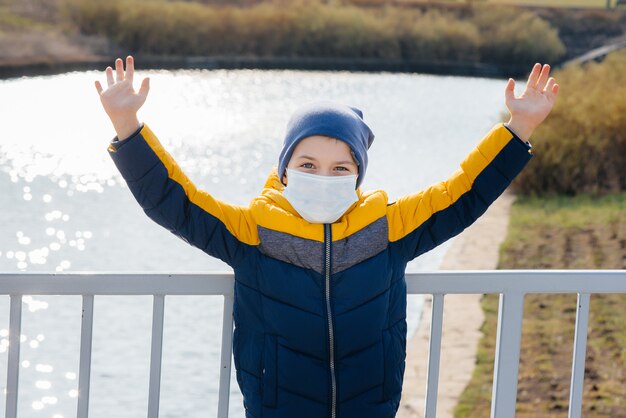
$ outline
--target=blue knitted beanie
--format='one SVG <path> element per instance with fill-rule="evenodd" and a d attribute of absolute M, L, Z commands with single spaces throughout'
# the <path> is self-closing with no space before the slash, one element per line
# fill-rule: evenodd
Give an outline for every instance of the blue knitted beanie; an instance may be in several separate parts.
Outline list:
<path fill-rule="evenodd" d="M 330 101 L 319 101 L 307 104 L 297 109 L 288 122 L 282 150 L 279 157 L 278 172 L 281 183 L 289 161 L 298 142 L 307 137 L 317 135 L 325 136 L 341 140 L 349 145 L 358 164 L 358 176 L 356 185 L 357 189 L 364 178 L 368 162 L 367 151 L 374 139 L 374 134 L 364 121 L 362 112 L 358 109 Z"/>

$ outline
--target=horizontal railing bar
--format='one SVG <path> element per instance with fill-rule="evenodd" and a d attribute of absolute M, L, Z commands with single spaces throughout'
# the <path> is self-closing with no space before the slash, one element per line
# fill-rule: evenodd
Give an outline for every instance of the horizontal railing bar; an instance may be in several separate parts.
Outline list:
<path fill-rule="evenodd" d="M 234 294 L 233 283 L 233 272 L 219 273 L 211 272 L 209 273 L 191 273 L 173 274 L 151 273 L 65 273 L 61 274 L 53 273 L 48 274 L 22 273 L 0 274 L 0 294 L 64 295 L 81 295 L 85 294 L 104 295 L 228 295 Z"/>
<path fill-rule="evenodd" d="M 444 294 L 525 293 L 626 293 L 626 270 L 502 270 L 480 271 L 442 271 L 407 274 L 407 291 L 411 294 L 429 294 L 440 293 Z"/>
<path fill-rule="evenodd" d="M 182 273 L 178 274 L 146 273 L 87 273 L 4 273 L 0 274 L 0 294 L 73 295 L 91 294 L 104 295 L 233 295 L 233 272 Z M 496 271 L 444 271 L 411 273 L 407 274 L 407 289 L 410 294 L 469 294 L 522 292 L 527 293 L 626 293 L 626 270 L 498 270 Z"/>

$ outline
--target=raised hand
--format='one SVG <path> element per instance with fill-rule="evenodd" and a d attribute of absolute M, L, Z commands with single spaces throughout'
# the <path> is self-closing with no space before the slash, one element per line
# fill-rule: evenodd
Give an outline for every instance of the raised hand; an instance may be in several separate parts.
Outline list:
<path fill-rule="evenodd" d="M 517 98 L 514 92 L 515 83 L 513 79 L 509 79 L 505 91 L 505 104 L 511 115 L 511 117 L 507 125 L 516 135 L 525 141 L 529 139 L 534 129 L 543 122 L 550 112 L 555 102 L 558 93 L 559 87 L 554 78 L 549 77 L 550 70 L 550 66 L 536 63 L 530 73 L 524 92 Z"/>
<path fill-rule="evenodd" d="M 105 111 L 111 120 L 116 131 L 117 135 L 120 140 L 125 139 L 139 128 L 139 122 L 137 118 L 137 112 L 145 102 L 149 89 L 149 78 L 143 79 L 139 91 L 136 93 L 133 87 L 134 67 L 134 61 L 132 56 L 126 57 L 126 71 L 125 73 L 122 59 L 118 58 L 115 63 L 115 78 L 111 66 L 106 68 L 105 72 L 107 80 L 107 87 L 105 91 L 99 81 L 95 81 L 95 86 Z"/>

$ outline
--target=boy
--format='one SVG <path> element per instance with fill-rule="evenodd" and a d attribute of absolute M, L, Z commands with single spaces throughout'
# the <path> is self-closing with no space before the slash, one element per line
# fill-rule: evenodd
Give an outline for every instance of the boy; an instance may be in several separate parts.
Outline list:
<path fill-rule="evenodd" d="M 234 333 L 233 348 L 237 379 L 245 400 L 246 417 L 333 418 L 393 418 L 398 410 L 403 380 L 406 338 L 406 288 L 404 272 L 407 262 L 462 231 L 487 209 L 532 157 L 527 139 L 551 111 L 559 87 L 549 75 L 549 66 L 534 65 L 523 95 L 516 99 L 513 79 L 506 84 L 505 101 L 512 117 L 507 125 L 498 124 L 467 157 L 450 179 L 390 203 L 384 191 L 362 192 L 359 187 L 367 170 L 367 150 L 375 137 L 358 109 L 331 102 L 312 103 L 302 107 L 290 118 L 277 168 L 271 173 L 261 194 L 247 207 L 226 204 L 195 188 L 147 126 L 139 124 L 136 114 L 148 95 L 149 79 L 144 79 L 137 94 L 132 88 L 134 65 L 132 57 L 127 57 L 125 73 L 121 59 L 116 60 L 115 78 L 111 67 L 106 68 L 107 90 L 96 80 L 96 89 L 118 135 L 108 147 L 111 156 L 147 215 L 189 243 L 233 266 L 235 276 Z"/>

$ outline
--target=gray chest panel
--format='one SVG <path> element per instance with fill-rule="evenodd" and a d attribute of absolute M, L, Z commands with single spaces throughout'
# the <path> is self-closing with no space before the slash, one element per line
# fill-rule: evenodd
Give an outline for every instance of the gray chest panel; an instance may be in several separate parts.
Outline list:
<path fill-rule="evenodd" d="M 265 255 L 303 268 L 310 269 L 322 274 L 324 269 L 324 243 L 294 236 L 290 234 L 276 231 L 261 227 L 257 227 L 260 240 L 259 250 Z M 387 248 L 388 242 L 388 226 L 386 217 L 382 217 L 361 230 L 343 239 L 333 242 L 331 250 L 332 256 L 332 273 L 340 272 L 364 260 L 374 256 Z"/>
<path fill-rule="evenodd" d="M 332 247 L 332 272 L 335 273 L 347 269 L 360 262 L 376 255 L 387 248 L 388 244 L 388 226 L 386 217 L 382 217 L 356 233 L 349 236 L 341 240 L 333 242 Z"/>
<path fill-rule="evenodd" d="M 323 273 L 324 244 L 320 242 L 298 237 L 258 226 L 258 232 L 260 240 L 259 250 L 264 254 L 270 257 L 301 267 Z"/>

